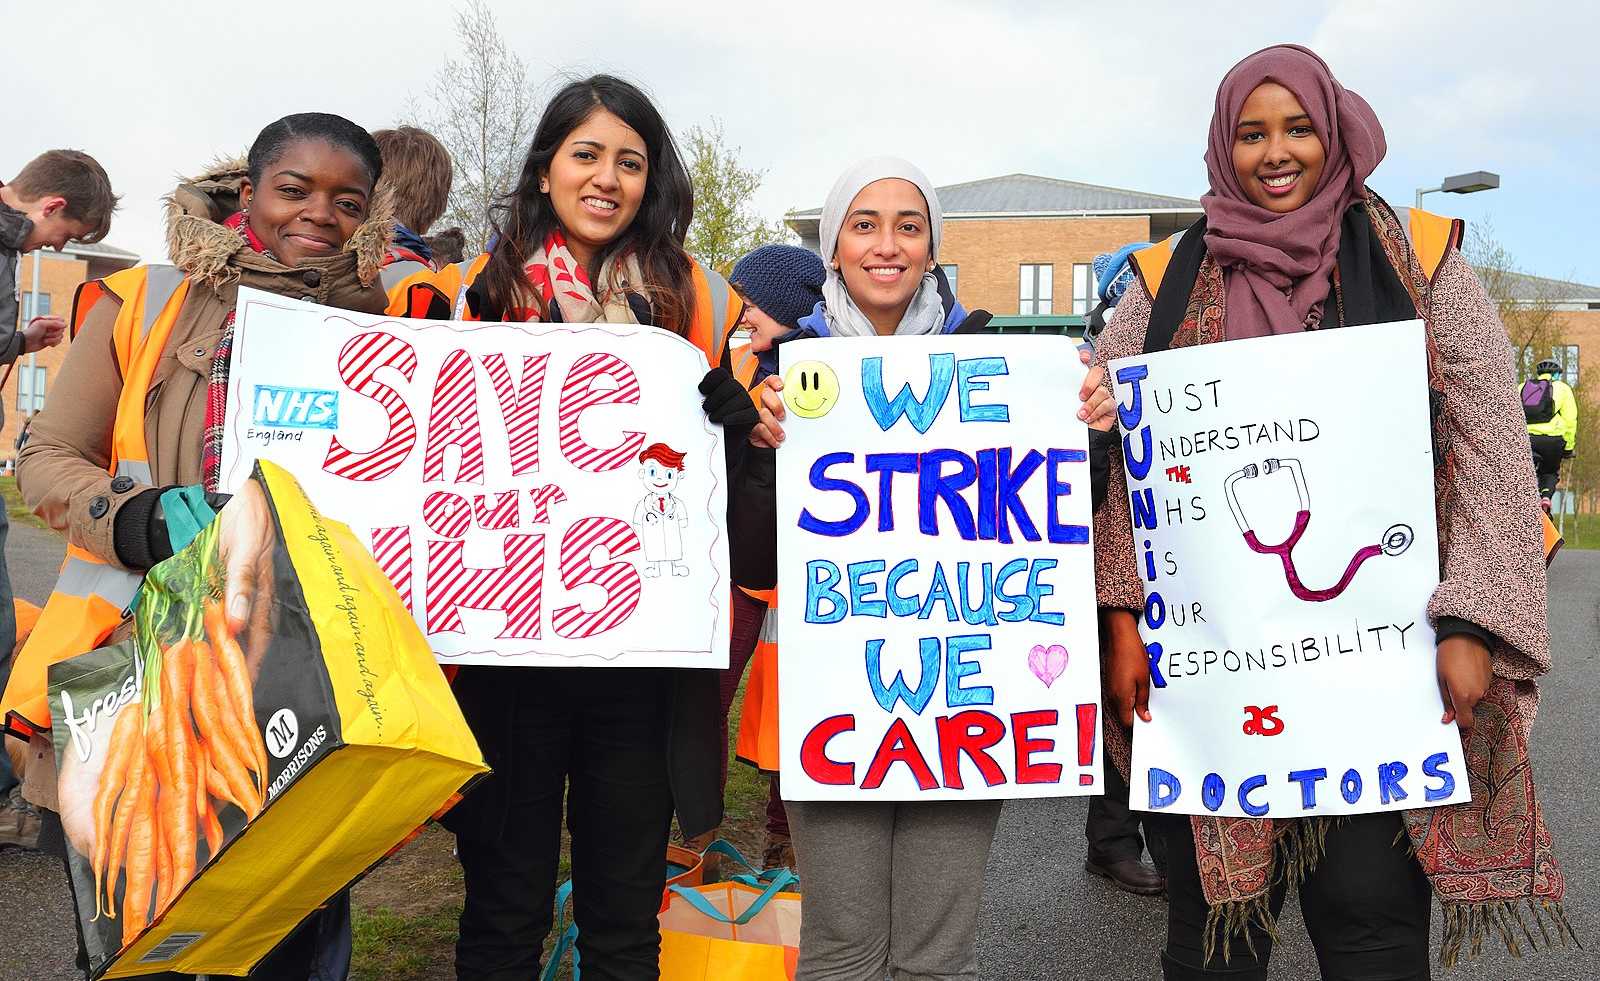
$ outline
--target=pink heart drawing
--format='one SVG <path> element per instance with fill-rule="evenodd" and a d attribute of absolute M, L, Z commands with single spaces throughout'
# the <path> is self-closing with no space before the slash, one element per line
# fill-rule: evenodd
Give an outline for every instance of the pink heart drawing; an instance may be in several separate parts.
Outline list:
<path fill-rule="evenodd" d="M 1028 663 L 1031 670 L 1048 688 L 1064 673 L 1068 662 L 1068 652 L 1063 646 L 1052 644 L 1047 647 L 1043 645 L 1035 645 L 1031 650 L 1028 657 Z"/>

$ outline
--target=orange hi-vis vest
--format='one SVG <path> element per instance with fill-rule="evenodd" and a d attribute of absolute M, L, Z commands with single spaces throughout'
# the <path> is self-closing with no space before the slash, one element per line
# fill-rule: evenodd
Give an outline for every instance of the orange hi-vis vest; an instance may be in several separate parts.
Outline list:
<path fill-rule="evenodd" d="M 1412 249 L 1427 280 L 1431 284 L 1451 248 L 1459 249 L 1464 237 L 1465 225 L 1462 220 L 1438 215 L 1411 208 L 1404 223 Z M 1181 231 L 1167 239 L 1133 254 L 1130 261 L 1152 300 L 1159 292 L 1164 275 L 1183 232 Z M 1565 541 L 1546 513 L 1542 520 L 1543 547 L 1546 563 L 1550 563 Z"/>
<path fill-rule="evenodd" d="M 414 288 L 431 288 L 438 273 L 432 266 L 409 253 L 394 256 L 391 252 L 392 258 L 379 270 L 380 282 L 388 298 L 388 304 L 384 312 L 389 316 L 407 318 L 424 317 L 428 309 L 425 305 L 420 313 L 415 306 L 418 299 L 425 301 L 432 299 L 425 293 L 414 293 Z M 434 319 L 446 319 L 442 316 Z"/>
<path fill-rule="evenodd" d="M 735 750 L 736 759 L 764 772 L 775 773 L 779 770 L 779 708 L 778 701 L 777 594 L 775 589 L 758 591 L 736 586 L 752 598 L 768 604 L 750 663 Z"/>
<path fill-rule="evenodd" d="M 12 733 L 23 738 L 51 727 L 47 695 L 47 667 L 102 645 L 121 621 L 144 576 L 121 568 L 69 543 L 58 581 L 29 637 L 18 654 L 0 704 L 0 719 Z M 109 474 L 128 476 L 145 485 L 154 483 L 145 441 L 146 396 L 154 373 L 190 287 L 188 279 L 172 265 L 142 265 L 81 285 L 74 298 L 71 325 L 74 336 L 92 307 L 109 294 L 122 301 L 113 329 L 114 352 L 123 381 L 112 432 Z"/>

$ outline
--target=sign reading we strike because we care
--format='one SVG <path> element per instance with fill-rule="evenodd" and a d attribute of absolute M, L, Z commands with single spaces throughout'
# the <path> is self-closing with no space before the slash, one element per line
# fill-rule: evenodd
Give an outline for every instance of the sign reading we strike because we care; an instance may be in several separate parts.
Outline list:
<path fill-rule="evenodd" d="M 726 667 L 728 637 L 724 459 L 721 428 L 706 422 L 696 387 L 708 367 L 699 349 L 666 331 L 632 325 L 477 324 L 394 319 L 315 306 L 256 291 L 240 290 L 220 479 L 225 490 L 249 478 L 254 458 L 268 458 L 291 471 L 320 510 L 350 525 L 370 548 L 444 662 L 501 665 Z"/>
<path fill-rule="evenodd" d="M 780 740 L 784 797 L 795 800 L 1020 798 L 1102 793 L 1099 666 L 1092 560 L 1087 430 L 1075 417 L 1084 370 L 1072 345 L 1057 338 L 966 336 L 814 339 L 782 345 L 786 439 L 778 454 Z"/>
<path fill-rule="evenodd" d="M 1140 810 L 1282 818 L 1437 806 L 1471 799 L 1456 725 L 1445 725 L 1436 676 L 1435 637 L 1425 613 L 1439 576 L 1425 343 L 1421 321 L 1232 341 L 1122 359 L 1109 365 L 1119 401 L 1134 548 L 1146 598 L 1140 625 L 1151 673 L 1150 722 L 1134 721 L 1131 805 Z"/>

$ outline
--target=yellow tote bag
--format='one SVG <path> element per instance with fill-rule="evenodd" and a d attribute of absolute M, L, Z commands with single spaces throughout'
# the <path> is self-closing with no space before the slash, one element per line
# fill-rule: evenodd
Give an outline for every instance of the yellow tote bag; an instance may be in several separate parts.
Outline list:
<path fill-rule="evenodd" d="M 93 980 L 160 973 L 245 975 L 307 916 L 380 861 L 430 816 L 442 812 L 487 768 L 426 639 L 371 555 L 346 526 L 322 516 L 287 472 L 263 460 L 251 480 L 184 550 L 152 569 L 140 591 L 132 637 L 49 667 L 61 808 L 76 906 Z M 221 604 L 226 592 L 224 544 L 251 548 L 261 623 L 235 627 Z"/>
<path fill-rule="evenodd" d="M 693 888 L 670 886 L 667 907 L 660 915 L 661 934 L 660 981 L 793 981 L 797 964 L 801 917 L 801 896 L 788 890 L 797 880 L 791 871 L 778 869 L 762 889 L 736 882 L 724 882 Z"/>

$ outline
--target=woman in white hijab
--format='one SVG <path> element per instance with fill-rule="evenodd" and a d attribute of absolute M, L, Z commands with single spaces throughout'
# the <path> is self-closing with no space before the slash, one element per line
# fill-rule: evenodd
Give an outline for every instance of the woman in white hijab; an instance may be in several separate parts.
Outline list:
<path fill-rule="evenodd" d="M 885 802 L 788 802 L 787 806 L 797 858 L 804 871 L 802 931 L 796 981 L 865 981 L 975 978 L 974 944 L 986 862 L 1001 807 L 1000 801 Z M 943 216 L 933 186 L 917 167 L 896 158 L 872 158 L 850 168 L 837 181 L 822 208 L 820 250 L 828 266 L 822 301 L 790 337 L 920 335 L 979 331 L 991 319 L 985 311 L 965 312 L 943 288 L 936 263 Z M 783 440 L 781 382 L 775 374 L 762 383 L 762 422 L 750 438 L 756 446 L 777 447 Z M 1098 429 L 1110 429 L 1115 405 L 1098 385 L 1103 372 L 1097 369 L 1084 381 L 1077 416 Z"/>

